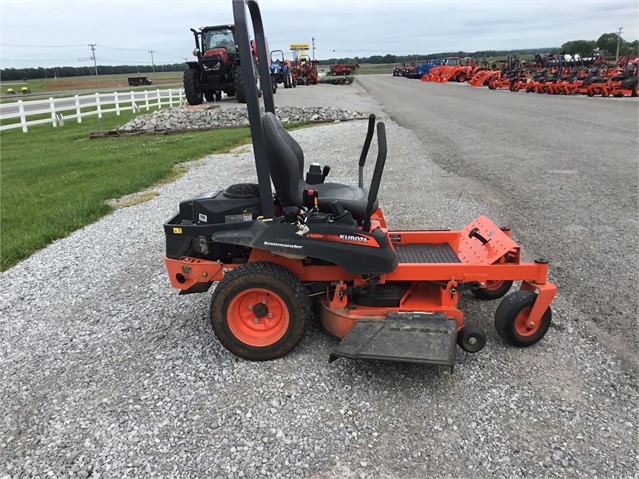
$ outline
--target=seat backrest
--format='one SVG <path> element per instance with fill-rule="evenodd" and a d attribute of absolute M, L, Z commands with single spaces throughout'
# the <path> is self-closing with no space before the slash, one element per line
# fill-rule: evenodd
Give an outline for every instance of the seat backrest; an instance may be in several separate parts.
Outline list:
<path fill-rule="evenodd" d="M 302 188 L 300 184 L 303 178 L 304 156 L 301 147 L 283 127 L 278 119 L 273 113 L 267 112 L 262 116 L 262 122 L 265 138 L 265 148 L 269 164 L 271 177 L 278 197 L 284 206 L 302 206 Z"/>

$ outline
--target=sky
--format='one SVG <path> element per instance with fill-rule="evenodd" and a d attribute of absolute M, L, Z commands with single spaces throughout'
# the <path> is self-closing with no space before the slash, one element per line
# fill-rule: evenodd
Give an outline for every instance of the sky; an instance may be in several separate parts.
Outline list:
<path fill-rule="evenodd" d="M 405 1 L 260 0 L 260 5 L 270 49 L 287 50 L 290 43 L 310 43 L 315 38 L 317 58 L 368 56 L 378 54 L 424 54 L 449 51 L 502 50 L 506 49 L 556 47 L 570 40 L 598 38 L 602 33 L 613 32 L 623 27 L 622 37 L 629 41 L 639 38 L 638 18 L 639 6 L 637 1 L 575 0 Z M 233 23 L 231 0 L 188 1 L 182 0 L 164 1 L 160 0 L 58 1 L 0 0 L 0 59 L 2 68 L 69 66 L 92 65 L 90 43 L 96 44 L 96 58 L 100 65 L 151 64 L 151 49 L 156 65 L 182 62 L 191 58 L 194 45 L 190 27 Z"/>

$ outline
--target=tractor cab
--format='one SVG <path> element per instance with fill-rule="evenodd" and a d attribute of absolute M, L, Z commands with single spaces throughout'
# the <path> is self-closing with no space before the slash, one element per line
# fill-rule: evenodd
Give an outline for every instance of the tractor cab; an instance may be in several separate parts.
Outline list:
<path fill-rule="evenodd" d="M 199 33 L 201 38 L 202 54 L 202 58 L 213 57 L 217 55 L 226 55 L 224 64 L 237 56 L 237 49 L 235 39 L 234 29 L 232 25 L 227 26 L 209 27 L 202 28 Z"/>

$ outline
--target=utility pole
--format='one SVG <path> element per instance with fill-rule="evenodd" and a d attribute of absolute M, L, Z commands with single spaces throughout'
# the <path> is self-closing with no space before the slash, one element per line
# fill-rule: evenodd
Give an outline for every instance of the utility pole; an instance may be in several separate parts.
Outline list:
<path fill-rule="evenodd" d="M 618 37 L 617 44 L 616 53 L 615 64 L 617 64 L 619 56 L 620 45 L 621 37 L 621 33 L 623 29 L 623 27 L 620 27 L 618 33 L 617 32 Z"/>
<path fill-rule="evenodd" d="M 153 54 L 156 51 L 152 50 L 149 50 L 151 51 L 147 51 L 151 54 L 151 59 L 152 63 L 153 73 L 155 73 L 155 68 Z"/>
<path fill-rule="evenodd" d="M 315 39 L 316 38 L 312 37 L 312 59 L 315 59 Z"/>
<path fill-rule="evenodd" d="M 92 51 L 92 55 L 91 58 L 94 62 L 95 73 L 96 75 L 97 88 L 99 89 L 100 87 L 98 74 L 97 63 L 95 52 L 95 50 L 96 44 L 88 44 Z"/>

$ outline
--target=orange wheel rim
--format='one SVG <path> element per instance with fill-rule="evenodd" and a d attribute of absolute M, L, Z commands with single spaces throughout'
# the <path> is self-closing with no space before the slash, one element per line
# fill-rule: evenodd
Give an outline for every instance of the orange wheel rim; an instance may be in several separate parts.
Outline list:
<path fill-rule="evenodd" d="M 280 296 L 270 290 L 262 288 L 250 288 L 238 293 L 230 302 L 227 311 L 227 321 L 229 328 L 234 336 L 243 343 L 256 347 L 265 347 L 274 344 L 284 336 L 288 328 L 290 319 L 287 305 Z"/>
<path fill-rule="evenodd" d="M 501 281 L 486 281 L 484 289 L 490 291 L 495 291 L 499 289 L 499 288 L 503 286 L 504 282 L 504 281 L 499 280 Z"/>
<path fill-rule="evenodd" d="M 523 337 L 530 336 L 536 333 L 539 329 L 541 325 L 541 319 L 537 322 L 532 322 L 529 318 L 530 312 L 532 308 L 528 307 L 521 311 L 516 317 L 514 326 L 517 334 Z"/>

